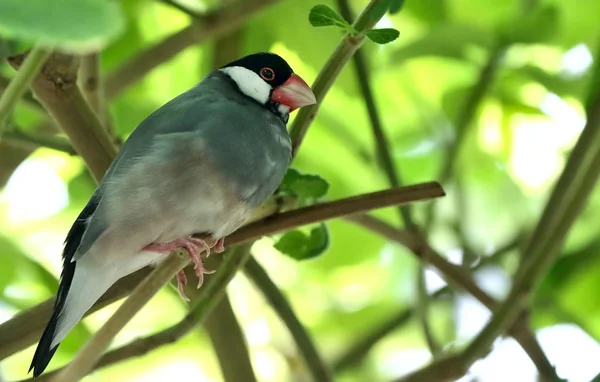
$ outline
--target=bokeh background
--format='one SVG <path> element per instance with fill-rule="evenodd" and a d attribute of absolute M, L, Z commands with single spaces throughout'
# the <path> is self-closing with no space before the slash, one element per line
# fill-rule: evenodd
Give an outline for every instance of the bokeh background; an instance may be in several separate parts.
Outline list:
<path fill-rule="evenodd" d="M 518 261 L 520 244 L 534 226 L 571 149 L 585 124 L 584 108 L 595 61 L 600 53 L 600 0 L 407 0 L 402 12 L 384 16 L 377 26 L 398 28 L 401 37 L 387 45 L 366 44 L 362 48 L 376 107 L 390 142 L 391 154 L 404 184 L 438 180 L 463 115 L 471 112 L 452 173 L 444 185 L 448 196 L 436 204 L 428 239 L 450 261 L 472 269 L 479 286 L 499 300 L 508 292 Z M 356 346 L 357 341 L 414 306 L 418 295 L 418 261 L 408 250 L 352 223 L 341 220 L 329 222 L 330 246 L 320 257 L 298 262 L 272 248 L 277 236 L 259 240 L 251 251 L 285 294 L 326 360 L 334 364 Z M 79 157 L 15 140 L 4 140 L 0 146 L 0 323 L 55 295 L 62 244 L 67 231 L 96 186 Z M 231 37 L 186 42 L 182 50 L 115 95 L 109 103 L 111 123 L 117 136 L 124 139 L 148 114 L 201 79 L 214 66 L 216 52 L 225 49 L 240 55 L 267 50 L 281 54 L 306 81 L 311 84 L 343 35 L 337 28 L 312 28 L 307 19 L 311 7 L 322 2 L 337 10 L 337 1 L 278 0 L 248 19 Z M 589 381 L 600 372 L 600 248 L 598 219 L 600 194 L 596 192 L 571 231 L 559 258 L 537 290 L 530 311 L 532 328 L 560 376 L 570 381 Z M 372 130 L 353 62 L 349 62 L 328 94 L 293 166 L 302 172 L 318 174 L 330 183 L 329 200 L 389 188 L 387 177 L 378 164 Z M 308 378 L 290 335 L 264 299 L 243 274 L 238 274 L 227 291 L 245 336 L 257 378 L 261 381 L 302 381 Z M 87 381 L 223 380 L 208 335 L 201 326 L 177 342 L 93 373 Z M 432 360 L 415 315 L 399 321 L 359 359 L 338 367 L 336 381 L 390 381 Z M 152 0 L 122 0 L 127 30 L 101 53 L 102 70 L 108 77 L 138 54 L 189 26 L 192 18 L 171 5 Z M 469 295 L 452 290 L 431 300 L 429 316 L 435 338 L 446 352 L 461 348 L 483 327 L 491 313 Z M 488 357 L 474 365 L 463 381 L 536 381 L 536 369 L 514 340 L 499 339 Z M 113 348 L 176 323 L 188 310 L 173 288 L 164 288 L 115 339 Z M 120 304 L 116 303 L 87 318 L 64 340 L 50 367 L 64 366 Z M 25 379 L 34 346 L 0 361 L 0 381 Z M 14 122 L 29 135 L 41 134 L 42 112 L 23 101 L 15 111 Z M 176 2 L 201 14 L 225 6 L 217 0 L 184 0 Z M 429 267 L 425 273 L 426 288 L 431 294 L 447 284 Z M 375 216 L 402 227 L 395 208 L 372 212 Z M 424 223 L 428 202 L 413 206 L 417 223 Z M 355 14 L 367 4 L 365 0 L 349 1 Z M 5 62 L 0 66 L 3 77 L 10 78 L 15 73 Z M 482 94 L 473 105 L 468 102 L 475 88 L 482 87 Z M 518 36 L 505 44 L 504 36 Z"/>

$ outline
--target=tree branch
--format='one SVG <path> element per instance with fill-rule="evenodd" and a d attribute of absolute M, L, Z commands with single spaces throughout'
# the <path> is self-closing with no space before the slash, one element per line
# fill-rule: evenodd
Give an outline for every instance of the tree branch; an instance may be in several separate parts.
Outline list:
<path fill-rule="evenodd" d="M 55 382 L 66 382 L 77 381 L 89 373 L 100 358 L 102 354 L 108 347 L 113 339 L 145 304 L 186 265 L 190 262 L 188 251 L 176 250 L 146 278 L 141 282 L 127 299 L 91 339 L 78 353 L 70 364 L 60 372 L 51 380 Z"/>
<path fill-rule="evenodd" d="M 494 339 L 500 334 L 514 321 L 531 297 L 531 292 L 554 260 L 564 241 L 569 230 L 584 207 L 600 176 L 600 92 L 596 92 L 587 111 L 587 123 L 551 195 L 525 253 L 524 260 L 513 284 L 511 291 L 505 301 L 497 310 L 492 319 L 461 355 L 461 359 L 469 366 L 479 358 L 491 345 Z"/>
<path fill-rule="evenodd" d="M 232 4 L 204 15 L 198 15 L 191 25 L 172 35 L 155 45 L 142 51 L 132 59 L 110 74 L 105 85 L 107 98 L 111 99 L 126 88 L 139 80 L 156 67 L 171 59 L 186 48 L 205 40 L 218 37 L 241 26 L 246 21 L 268 6 L 276 2 L 278 0 L 239 0 Z"/>
<path fill-rule="evenodd" d="M 307 331 L 296 316 L 291 306 L 284 295 L 270 278 L 265 270 L 254 258 L 250 258 L 246 264 L 244 271 L 246 275 L 263 294 L 269 303 L 284 323 L 290 332 L 307 367 L 311 374 L 314 381 L 324 382 L 333 381 L 333 377 L 329 368 L 320 356 L 316 347 Z"/>
<path fill-rule="evenodd" d="M 317 100 L 317 104 L 300 109 L 290 128 L 290 134 L 293 144 L 292 153 L 294 157 L 299 148 L 310 125 L 316 116 L 317 112 L 327 93 L 344 66 L 353 55 L 360 47 L 364 41 L 365 36 L 359 37 L 355 37 L 347 33 L 342 40 L 319 73 L 312 87 L 313 92 Z M 363 32 L 373 27 L 379 20 L 374 19 L 373 14 L 374 7 L 377 3 L 377 0 L 371 0 L 357 19 L 353 25 L 354 29 L 358 32 Z"/>
<path fill-rule="evenodd" d="M 116 150 L 96 116 L 84 98 L 76 83 L 79 60 L 75 57 L 58 53 L 53 53 L 43 66 L 41 72 L 34 80 L 31 85 L 37 97 L 46 109 L 59 124 L 62 129 L 69 137 L 75 149 L 81 156 L 97 181 L 101 179 L 116 154 Z M 26 56 L 23 54 L 10 57 L 9 61 L 13 67 L 18 68 Z"/>
<path fill-rule="evenodd" d="M 334 369 L 336 373 L 357 365 L 379 341 L 408 322 L 413 316 L 415 312 L 415 308 L 409 307 L 394 314 L 378 325 L 370 332 L 362 336 L 332 363 Z M 473 268 L 474 271 L 490 264 L 496 263 L 512 250 L 516 249 L 522 241 L 522 237 L 518 237 L 501 247 L 494 253 L 481 259 Z M 429 297 L 431 299 L 436 299 L 452 292 L 452 289 L 447 285 L 432 293 Z M 363 221 L 368 224 L 370 218 Z M 367 215 L 360 215 L 365 216 L 370 217 Z"/>
<path fill-rule="evenodd" d="M 352 221 L 374 231 L 382 236 L 407 247 L 421 262 L 428 263 L 436 268 L 445 280 L 455 288 L 465 290 L 478 300 L 489 309 L 493 311 L 498 307 L 498 303 L 476 285 L 469 274 L 463 269 L 448 262 L 432 248 L 429 245 L 412 247 L 408 246 L 415 244 L 406 241 L 405 233 L 397 230 L 389 224 L 372 217 L 366 215 L 357 220 Z M 522 347 L 532 360 L 538 369 L 541 375 L 552 378 L 556 375 L 553 367 L 545 356 L 540 346 L 535 337 L 527 327 L 527 322 L 524 320 L 520 320 L 511 327 L 509 332 Z M 364 221 L 368 221 L 368 224 L 363 224 Z"/>
<path fill-rule="evenodd" d="M 0 139 L 5 128 L 5 126 L 14 108 L 17 103 L 25 93 L 30 83 L 36 76 L 49 54 L 48 49 L 41 46 L 36 45 L 31 51 L 27 58 L 20 69 L 15 76 L 10 82 L 0 97 Z"/>
<path fill-rule="evenodd" d="M 209 336 L 219 362 L 224 381 L 231 382 L 257 382 L 249 355 L 249 353 L 242 329 L 236 317 L 226 292 L 213 310 L 205 319 L 204 326 Z"/>
<path fill-rule="evenodd" d="M 436 183 L 432 182 L 371 193 L 315 205 L 277 214 L 244 226 L 229 236 L 226 240 L 228 247 L 248 242 L 266 235 L 274 234 L 300 226 L 319 222 L 403 203 L 427 200 L 433 198 L 444 196 L 442 188 Z M 21 313 L 0 325 L 0 360 L 34 343 L 37 338 L 41 333 L 52 311 L 53 299 L 49 299 L 26 312 Z M 118 300 L 128 294 L 139 283 L 140 277 L 144 277 L 149 272 L 145 269 L 123 278 L 104 295 L 86 314 L 99 309 L 99 305 Z"/>
<path fill-rule="evenodd" d="M 71 155 L 76 155 L 76 152 L 68 140 L 58 136 L 47 136 L 44 134 L 39 134 L 33 135 L 24 132 L 19 129 L 8 129 L 3 135 L 3 139 L 13 143 L 16 145 L 21 145 L 26 148 L 34 150 L 40 147 L 45 147 Z"/>

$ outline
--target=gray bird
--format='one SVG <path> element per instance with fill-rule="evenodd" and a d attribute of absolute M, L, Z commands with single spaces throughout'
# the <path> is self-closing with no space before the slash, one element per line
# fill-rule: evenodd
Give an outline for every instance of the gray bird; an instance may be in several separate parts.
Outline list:
<path fill-rule="evenodd" d="M 53 313 L 41 337 L 29 370 L 37 377 L 44 371 L 62 340 L 105 291 L 119 279 L 145 266 L 160 263 L 174 248 L 188 249 L 200 285 L 206 272 L 200 254 L 213 248 L 217 252 L 223 251 L 223 238 L 237 229 L 250 217 L 252 211 L 272 195 L 282 180 L 291 160 L 291 143 L 286 127 L 290 112 L 300 107 L 317 103 L 309 86 L 295 74 L 284 59 L 273 53 L 258 53 L 244 57 L 208 74 L 200 83 L 167 103 L 147 117 L 131 134 L 68 233 L 63 253 L 63 268 Z M 193 238 L 192 233 L 210 233 L 210 239 L 205 241 Z M 184 273 L 180 272 L 177 277 L 179 290 L 183 298 Z"/>

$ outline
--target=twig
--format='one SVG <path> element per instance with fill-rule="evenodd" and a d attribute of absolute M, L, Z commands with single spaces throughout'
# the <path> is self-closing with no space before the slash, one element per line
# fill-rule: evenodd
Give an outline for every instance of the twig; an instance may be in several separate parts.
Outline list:
<path fill-rule="evenodd" d="M 4 140 L 19 144 L 31 149 L 35 149 L 40 147 L 44 147 L 69 154 L 70 155 L 76 155 L 76 152 L 68 140 L 57 136 L 54 137 L 41 134 L 31 135 L 22 131 L 19 129 L 10 129 L 3 134 Z"/>
<path fill-rule="evenodd" d="M 118 333 L 148 301 L 184 267 L 189 263 L 189 255 L 184 251 L 175 251 L 141 283 L 137 287 L 129 297 L 108 320 L 93 337 L 79 352 L 71 363 L 51 381 L 55 382 L 70 382 L 79 380 L 90 372 L 112 340 Z"/>
<path fill-rule="evenodd" d="M 78 61 L 75 57 L 58 53 L 53 53 L 43 67 L 40 74 L 33 81 L 31 86 L 39 100 L 69 137 L 76 151 L 80 154 L 96 180 L 100 180 L 116 154 L 116 150 L 96 116 L 85 100 L 76 82 L 77 77 Z M 26 55 L 18 55 L 9 58 L 9 62 L 17 69 L 21 64 Z"/>
<path fill-rule="evenodd" d="M 312 87 L 313 92 L 318 102 L 314 105 L 300 109 L 290 128 L 290 134 L 293 144 L 293 157 L 296 154 L 310 125 L 316 116 L 320 105 L 340 72 L 345 65 L 352 56 L 360 47 L 364 41 L 364 36 L 360 37 L 355 37 L 347 33 L 319 73 Z M 378 0 L 371 0 L 357 19 L 353 25 L 354 29 L 358 32 L 363 32 L 373 27 L 379 21 L 373 18 L 373 9 Z"/>
<path fill-rule="evenodd" d="M 305 328 L 296 316 L 291 306 L 284 295 L 269 277 L 265 270 L 254 258 L 250 258 L 246 264 L 244 271 L 247 276 L 263 294 L 271 306 L 276 312 L 288 329 L 298 347 L 298 349 L 311 374 L 314 381 L 325 382 L 333 380 L 331 371 L 320 356 L 317 349 Z"/>
<path fill-rule="evenodd" d="M 49 54 L 48 48 L 36 45 L 31 51 L 20 69 L 0 97 L 0 138 L 7 122 L 14 108 L 17 103 L 25 93 L 30 83 L 36 76 Z"/>
<path fill-rule="evenodd" d="M 447 282 L 455 288 L 466 290 L 490 310 L 494 311 L 498 305 L 490 296 L 478 287 L 467 272 L 462 268 L 454 265 L 450 263 L 437 253 L 434 249 L 427 245 L 424 246 L 410 247 L 406 245 L 407 241 L 404 232 L 397 230 L 389 224 L 367 215 L 363 215 L 358 219 L 354 219 L 353 222 L 375 231 L 379 234 L 406 247 L 424 263 L 428 263 L 435 267 L 441 274 Z M 539 344 L 536 340 L 534 335 L 527 329 L 525 321 L 521 320 L 513 324 L 509 332 L 515 339 L 520 344 L 539 370 L 540 374 L 552 378 L 556 375 L 553 367 L 545 356 Z M 364 224 L 365 220 L 370 223 Z M 407 242 L 409 245 L 414 243 Z"/>
<path fill-rule="evenodd" d="M 202 21 L 194 21 L 191 25 L 172 35 L 155 45 L 141 52 L 132 59 L 110 74 L 105 85 L 106 93 L 109 100 L 129 86 L 142 78 L 156 67 L 171 59 L 187 47 L 205 40 L 218 37 L 237 28 L 266 7 L 276 2 L 278 0 L 239 0 L 232 4 L 201 16 Z"/>
<path fill-rule="evenodd" d="M 426 200 L 445 195 L 438 183 L 425 183 L 356 196 L 332 202 L 328 202 L 281 213 L 250 224 L 241 228 L 226 239 L 226 245 L 232 246 L 300 226 L 363 212 L 369 210 L 391 206 L 395 204 Z M 40 334 L 51 312 L 53 303 L 51 299 L 25 312 L 20 314 L 0 325 L 0 360 L 32 344 Z M 114 301 L 127 295 L 139 281 L 148 272 L 146 268 L 124 278 L 116 285 L 103 295 L 102 301 Z M 98 301 L 88 313 L 98 309 Z"/>

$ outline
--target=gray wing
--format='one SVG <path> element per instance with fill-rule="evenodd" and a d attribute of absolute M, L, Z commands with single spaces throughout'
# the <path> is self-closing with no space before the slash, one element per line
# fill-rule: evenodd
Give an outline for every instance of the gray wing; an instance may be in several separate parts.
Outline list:
<path fill-rule="evenodd" d="M 291 146 L 285 126 L 277 117 L 250 99 L 239 94 L 220 74 L 216 73 L 208 77 L 195 87 L 172 100 L 146 118 L 131 134 L 99 185 L 92 199 L 99 203 L 94 216 L 89 220 L 78 254 L 85 253 L 110 224 L 107 209 L 112 200 L 105 200 L 105 195 L 115 195 L 110 188 L 128 181 L 128 175 L 137 166 L 150 158 L 168 161 L 178 160 L 183 166 L 201 166 L 185 158 L 161 157 L 174 154 L 164 149 L 164 143 L 171 140 L 175 142 L 183 136 L 201 143 L 206 152 L 204 156 L 219 173 L 230 182 L 238 197 L 252 207 L 258 206 L 273 193 L 280 183 L 289 165 Z M 169 182 L 169 174 L 147 177 L 146 184 L 134 185 L 140 188 L 154 189 L 159 185 L 151 182 Z M 121 205 L 136 206 L 135 195 L 127 194 L 112 196 L 131 200 L 119 200 Z M 177 199 L 178 188 L 173 187 L 171 196 Z"/>

